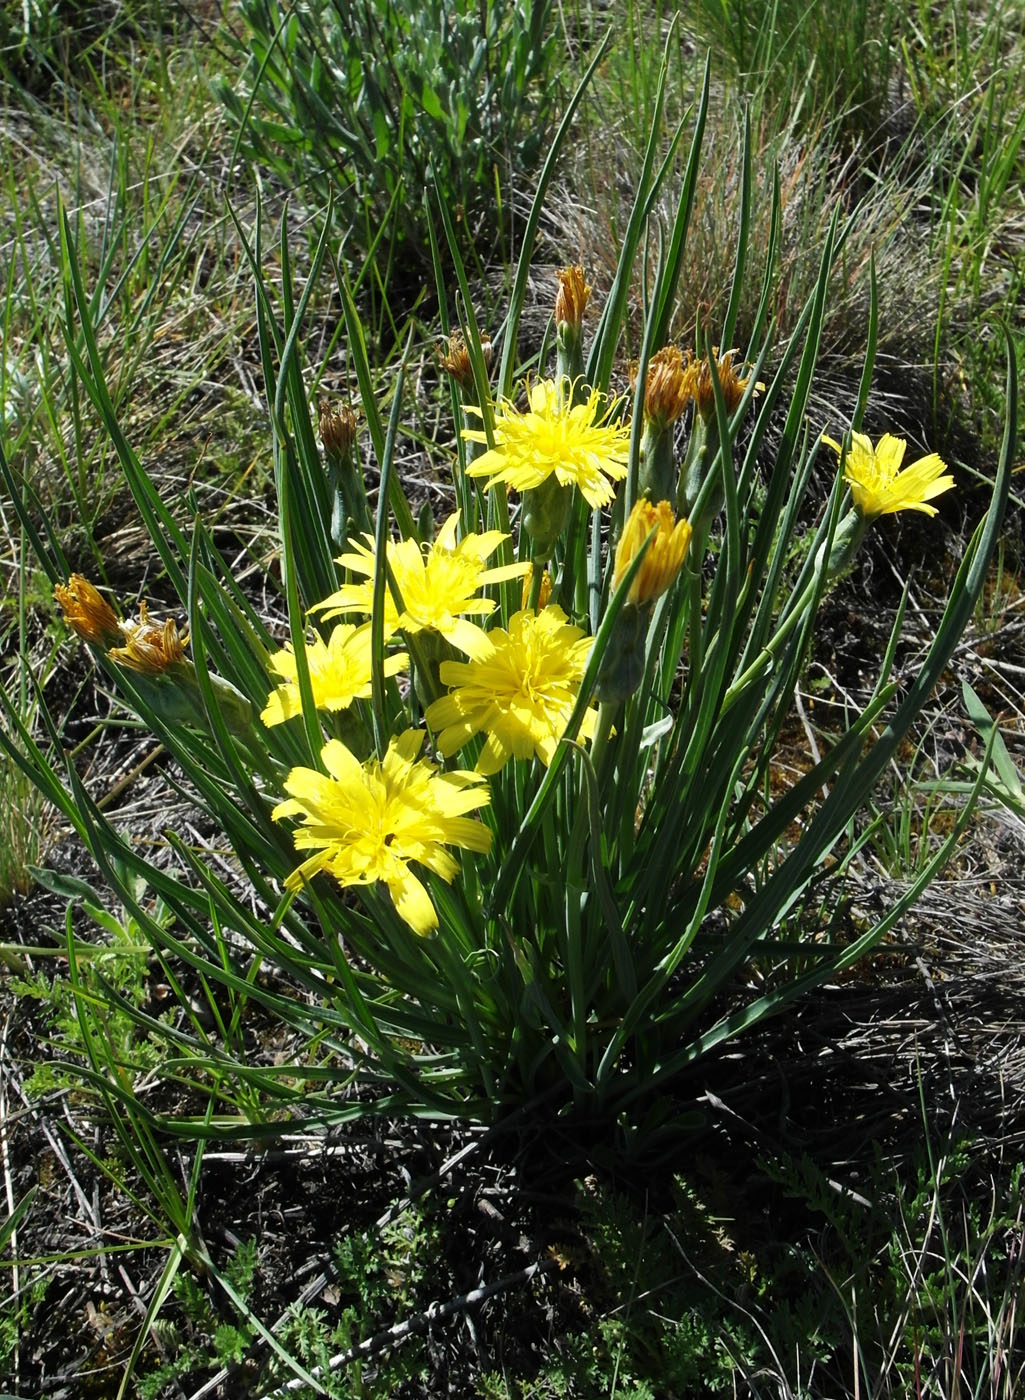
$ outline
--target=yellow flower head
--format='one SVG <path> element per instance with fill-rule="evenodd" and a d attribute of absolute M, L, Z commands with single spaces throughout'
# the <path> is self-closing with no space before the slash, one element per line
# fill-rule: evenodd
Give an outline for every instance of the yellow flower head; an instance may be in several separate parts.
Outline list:
<path fill-rule="evenodd" d="M 368 623 L 360 626 L 344 623 L 333 628 L 326 642 L 318 635 L 305 645 L 305 652 L 314 704 L 319 709 L 338 711 L 348 708 L 354 699 L 368 699 L 372 693 L 371 676 L 371 629 Z M 272 693 L 260 717 L 265 725 L 273 726 L 302 713 L 302 703 L 298 681 L 296 657 L 290 645 L 270 657 L 270 666 L 283 681 Z M 404 652 L 385 658 L 384 674 L 391 677 L 404 668 L 408 659 Z"/>
<path fill-rule="evenodd" d="M 109 659 L 129 669 L 146 675 L 158 676 L 186 661 L 184 647 L 188 640 L 188 633 L 179 634 L 177 625 L 172 618 L 160 623 L 150 622 L 146 601 L 141 601 L 139 622 L 126 621 L 122 625 L 124 645 L 108 650 Z"/>
<path fill-rule="evenodd" d="M 592 289 L 586 282 L 582 266 L 570 266 L 558 272 L 558 288 L 555 305 L 555 319 L 557 325 L 568 324 L 575 332 L 579 333 Z"/>
<path fill-rule="evenodd" d="M 630 426 L 610 421 L 618 401 L 606 402 L 601 394 L 593 390 L 585 403 L 573 404 L 570 384 L 563 381 L 543 380 L 529 386 L 529 409 L 522 413 L 510 401 L 501 400 L 495 412 L 494 446 L 466 468 L 469 476 L 490 476 L 487 487 L 503 481 L 519 492 L 535 489 L 553 474 L 561 485 L 578 487 L 593 509 L 609 504 L 615 492 L 611 482 L 626 477 Z M 487 442 L 483 430 L 463 429 L 463 438 L 480 443 Z"/>
<path fill-rule="evenodd" d="M 471 657 L 486 643 L 486 632 L 464 615 L 488 616 L 496 606 L 494 600 L 477 596 L 480 587 L 521 576 L 529 566 L 524 562 L 485 569 L 485 563 L 507 537 L 500 530 L 469 534 L 457 541 L 458 511 L 445 522 L 433 543 L 427 548 L 412 539 L 387 543 L 387 558 L 402 598 L 403 608 L 400 615 L 389 587 L 385 587 L 385 637 L 402 628 L 411 633 L 432 629 Z M 328 618 L 353 612 L 371 614 L 376 563 L 372 537 L 368 535 L 366 544 L 357 543 L 336 561 L 367 582 L 348 584 L 314 607 Z"/>
<path fill-rule="evenodd" d="M 491 794 L 476 774 L 464 771 L 440 773 L 432 761 L 419 758 L 424 734 L 410 729 L 390 742 L 383 760 L 375 758 L 361 764 L 340 740 L 329 740 L 320 754 L 327 774 L 301 766 L 290 771 L 284 785 L 290 797 L 274 807 L 273 818 L 300 817 L 301 823 L 292 836 L 297 849 L 315 852 L 286 879 L 286 887 L 295 890 L 319 871 L 326 871 L 344 885 L 386 884 L 398 913 L 419 935 L 427 935 L 439 922 L 426 887 L 409 866 L 415 861 L 450 883 L 459 868 L 447 845 L 485 854 L 490 849 L 491 831 L 466 814 L 488 804 Z"/>
<path fill-rule="evenodd" d="M 693 396 L 698 375 L 689 350 L 686 358 L 677 346 L 666 346 L 659 350 L 650 360 L 645 383 L 644 406 L 645 417 L 657 428 L 664 428 L 679 419 Z"/>
<path fill-rule="evenodd" d="M 508 631 L 497 627 L 488 633 L 489 650 L 468 663 L 445 661 L 440 666 L 440 681 L 454 689 L 428 706 L 425 719 L 438 734 L 438 748 L 445 757 L 454 754 L 479 732 L 488 735 L 476 767 L 485 776 L 499 771 L 510 758 L 530 759 L 535 754 L 545 765 L 549 764 L 574 706 L 593 640 L 579 628 L 570 624 L 561 608 L 552 604 L 539 613 L 520 611 L 511 617 Z M 596 710 L 589 708 L 578 732 L 585 739 L 593 736 Z"/>
<path fill-rule="evenodd" d="M 70 576 L 67 585 L 56 584 L 54 591 L 56 599 L 62 609 L 65 619 L 78 636 L 89 643 L 107 648 L 125 642 L 125 636 L 122 626 L 110 604 L 83 575 L 75 573 Z"/>
<path fill-rule="evenodd" d="M 956 484 L 942 460 L 935 452 L 925 456 L 902 470 L 901 466 L 906 449 L 906 441 L 884 433 L 874 449 L 869 436 L 853 432 L 845 455 L 840 444 L 823 434 L 822 442 L 834 449 L 844 464 L 844 476 L 851 489 L 855 507 L 867 520 L 906 509 L 917 510 L 934 517 L 938 511 L 927 502 Z"/>
<path fill-rule="evenodd" d="M 664 500 L 655 505 L 645 498 L 639 498 L 625 523 L 616 551 L 613 584 L 615 589 L 652 531 L 656 531 L 627 595 L 627 601 L 636 604 L 651 602 L 668 589 L 679 573 L 691 536 L 691 526 L 684 518 L 677 522 L 670 503 Z"/>

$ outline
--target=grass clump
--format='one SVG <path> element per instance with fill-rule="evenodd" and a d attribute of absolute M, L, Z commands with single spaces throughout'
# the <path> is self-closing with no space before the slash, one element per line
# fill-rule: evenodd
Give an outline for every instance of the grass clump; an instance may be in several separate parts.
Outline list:
<path fill-rule="evenodd" d="M 827 396 L 852 403 L 872 258 L 878 271 L 880 306 L 877 374 L 867 412 L 870 429 L 896 407 L 921 435 L 978 464 L 978 452 L 966 453 L 968 438 L 981 443 L 987 474 L 995 459 L 1002 405 L 994 311 L 1003 316 L 1021 348 L 1016 248 L 1021 241 L 1022 40 L 1007 4 L 922 6 L 910 16 L 904 7 L 854 0 L 839 13 L 812 7 L 717 5 L 691 7 L 670 32 L 670 110 L 686 110 L 700 81 L 707 46 L 711 46 L 712 115 L 680 290 L 681 331 L 699 315 L 730 300 L 732 259 L 741 219 L 739 159 L 745 120 L 750 124 L 755 161 L 748 239 L 765 246 L 772 218 L 772 170 L 779 171 L 782 219 L 775 311 L 784 337 L 816 272 L 812 252 L 823 240 L 822 220 L 838 203 L 851 214 L 852 227 L 845 258 L 834 269 L 821 369 Z M 654 70 L 650 55 L 668 26 L 668 14 L 657 6 L 633 8 L 622 39 L 600 72 L 567 193 L 558 201 L 557 226 L 585 264 L 601 276 L 628 214 L 629 173 L 643 148 Z M 757 289 L 749 284 L 738 319 L 742 329 L 755 312 Z M 670 207 L 680 188 L 680 172 L 666 184 Z"/>

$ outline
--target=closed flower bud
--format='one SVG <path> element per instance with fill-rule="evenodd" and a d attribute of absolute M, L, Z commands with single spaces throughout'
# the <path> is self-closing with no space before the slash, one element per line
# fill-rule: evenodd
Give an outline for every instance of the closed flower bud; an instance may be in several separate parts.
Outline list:
<path fill-rule="evenodd" d="M 637 554 L 655 530 L 639 569 L 630 586 L 627 601 L 636 604 L 652 602 L 670 587 L 679 573 L 691 536 L 691 527 L 687 520 L 676 520 L 671 506 L 665 499 L 654 505 L 643 496 L 635 504 L 624 525 L 616 553 L 612 588 L 617 587 Z"/>
<path fill-rule="evenodd" d="M 111 605 L 83 575 L 75 573 L 71 575 L 66 585 L 55 585 L 54 593 L 68 624 L 78 636 L 87 642 L 106 649 L 125 642 L 125 633 Z"/>
<path fill-rule="evenodd" d="M 585 281 L 582 268 L 574 266 L 562 270 L 558 275 L 559 285 L 555 305 L 557 366 L 557 379 L 569 385 L 569 396 L 572 401 L 579 402 L 587 397 L 583 384 L 584 366 L 582 339 L 582 322 L 592 289 Z"/>
<path fill-rule="evenodd" d="M 582 267 L 572 266 L 561 270 L 558 274 L 559 285 L 555 305 L 555 318 L 558 331 L 565 325 L 579 335 L 592 289 L 586 282 Z"/>
<path fill-rule="evenodd" d="M 595 690 L 596 698 L 604 704 L 616 705 L 626 700 L 637 690 L 643 680 L 647 637 L 652 610 L 651 604 L 627 602 L 619 614 L 602 658 Z"/>
<path fill-rule="evenodd" d="M 851 509 L 838 524 L 827 557 L 824 544 L 820 549 L 816 562 L 818 570 L 825 566 L 827 581 L 833 582 L 850 567 L 867 530 L 869 521 L 858 509 Z"/>
<path fill-rule="evenodd" d="M 523 492 L 522 519 L 523 527 L 531 537 L 531 554 L 537 566 L 549 557 L 556 542 L 568 522 L 573 496 L 573 487 L 560 483 L 554 472 L 537 486 Z"/>

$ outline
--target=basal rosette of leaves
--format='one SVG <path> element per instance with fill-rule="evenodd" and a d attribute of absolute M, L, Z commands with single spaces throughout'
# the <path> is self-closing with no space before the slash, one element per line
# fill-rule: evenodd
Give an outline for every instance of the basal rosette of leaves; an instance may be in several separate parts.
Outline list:
<path fill-rule="evenodd" d="M 845 237 L 837 214 L 796 337 L 775 346 L 770 321 L 772 268 L 747 268 L 742 227 L 735 280 L 761 278 L 766 293 L 748 345 L 732 349 L 739 290 L 723 323 L 674 348 L 668 336 L 707 108 L 707 91 L 670 141 L 692 140 L 682 195 L 652 288 L 631 401 L 609 392 L 646 220 L 671 163 L 658 160 L 657 111 L 615 280 L 605 299 L 589 298 L 578 271 L 563 273 L 554 360 L 528 377 L 517 373 L 517 338 L 537 224 L 559 141 L 543 170 L 489 384 L 485 351 L 453 234 L 454 287 L 439 289 L 459 314 L 467 365 L 451 394 L 458 448 L 449 519 L 424 539 L 395 468 L 404 387 L 397 369 L 389 423 L 381 418 L 352 289 L 338 286 L 378 491 L 368 500 L 352 432 L 316 439 L 301 352 L 305 304 L 261 274 L 259 244 L 252 248 L 263 365 L 271 399 L 282 583 L 290 635 L 272 637 L 200 518 L 185 536 L 119 426 L 68 229 L 62 229 L 75 371 L 111 437 L 189 636 L 146 612 L 136 622 L 71 570 L 11 463 L 3 473 L 32 547 L 66 599 L 66 617 L 133 710 L 160 738 L 231 847 L 249 893 L 229 887 L 220 870 L 179 841 L 181 874 L 156 870 L 96 805 L 73 763 L 33 739 L 10 709 L 0 742 L 67 817 L 177 986 L 186 965 L 234 1009 L 230 1020 L 158 1019 L 136 1005 L 119 1008 L 167 1048 L 166 1070 L 201 1106 L 160 1126 L 196 1136 L 275 1135 L 285 1123 L 325 1124 L 371 1112 L 453 1116 L 489 1123 L 510 1112 L 578 1113 L 639 1130 L 680 1110 L 689 1065 L 862 957 L 893 927 L 948 857 L 971 807 L 899 902 L 855 935 L 841 936 L 834 915 L 859 841 L 855 819 L 947 665 L 980 594 L 1006 500 L 1016 412 L 1016 369 L 1009 349 L 1006 443 L 992 501 L 966 547 L 919 675 L 901 691 L 891 674 L 901 615 L 866 707 L 788 789 L 769 777 L 825 595 L 883 514 L 930 504 L 951 482 L 928 453 L 899 480 L 898 423 L 884 441 L 807 418 L 831 270 Z M 237 1028 L 251 1006 L 283 1024 L 297 1048 L 287 1064 L 252 1064 L 239 1053 Z M 123 1049 L 116 1063 L 93 1061 L 91 1083 L 149 1114 Z M 818 453 L 836 470 L 833 492 L 815 515 L 807 491 Z M 873 372 L 874 313 L 867 324 L 862 404 Z M 100 906 L 96 893 L 52 875 L 50 885 Z M 94 996 L 117 998 L 97 977 Z"/>

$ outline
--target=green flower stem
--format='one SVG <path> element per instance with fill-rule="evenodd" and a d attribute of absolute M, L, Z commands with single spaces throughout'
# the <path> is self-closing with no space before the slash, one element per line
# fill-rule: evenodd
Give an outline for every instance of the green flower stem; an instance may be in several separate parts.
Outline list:
<path fill-rule="evenodd" d="M 599 705 L 594 738 L 592 742 L 590 753 L 591 762 L 597 775 L 601 776 L 609 743 L 615 729 L 615 723 L 622 709 L 622 702 L 608 702 L 602 701 Z"/>
<path fill-rule="evenodd" d="M 403 629 L 403 637 L 410 658 L 416 693 L 424 710 L 434 701 L 444 694 L 445 690 L 440 681 L 440 665 L 443 658 L 442 648 L 435 649 L 431 643 L 436 639 L 441 644 L 441 639 L 436 633 L 428 632 L 411 634 Z M 446 654 L 450 656 L 454 654 L 450 649 Z"/>
<path fill-rule="evenodd" d="M 588 396 L 584 386 L 584 364 L 581 337 L 578 329 L 566 322 L 559 325 L 557 329 L 557 377 L 566 380 L 570 387 L 570 399 L 572 404 L 585 403 Z"/>
<path fill-rule="evenodd" d="M 678 485 L 676 504 L 678 517 L 689 519 L 695 507 L 706 472 L 709 459 L 707 452 L 707 436 L 704 421 L 695 411 Z M 695 522 L 691 520 L 692 527 Z"/>
<path fill-rule="evenodd" d="M 572 828 L 566 863 L 565 945 L 564 952 L 571 1016 L 571 1043 L 568 1047 L 580 1066 L 582 1081 L 587 1083 L 588 1011 L 593 1002 L 594 984 L 594 954 L 603 955 L 600 950 L 585 946 L 585 904 L 598 897 L 588 865 L 587 842 L 593 838 L 594 815 L 589 802 L 588 781 L 601 787 L 601 776 L 606 765 L 610 741 L 623 708 L 622 704 L 601 702 L 599 706 L 594 737 L 589 755 L 585 755 L 576 794 L 576 809 L 572 817 Z M 574 1084 L 575 1097 L 579 1100 L 582 1089 Z M 586 955 L 591 951 L 590 968 Z"/>
<path fill-rule="evenodd" d="M 162 721 L 169 725 L 187 724 L 207 732 L 209 727 L 194 663 L 188 659 L 172 662 L 165 671 L 150 675 L 130 668 L 117 667 L 119 675 L 127 675 L 132 686 L 143 697 Z M 220 713 L 229 732 L 238 740 L 247 741 L 251 738 L 254 724 L 254 712 L 251 704 L 236 687 L 216 674 L 210 674 L 209 678 Z"/>
<path fill-rule="evenodd" d="M 326 454 L 326 462 L 333 494 L 331 524 L 331 538 L 334 545 L 342 549 L 351 535 L 361 536 L 372 531 L 373 524 L 361 475 L 353 460 L 351 450 L 343 452 L 328 450 Z"/>
<path fill-rule="evenodd" d="M 839 523 L 830 542 L 821 546 L 816 557 L 814 571 L 796 603 L 758 656 L 727 691 L 723 699 L 722 714 L 736 702 L 742 692 L 774 658 L 804 616 L 820 589 L 823 593 L 850 565 L 871 522 L 857 508 L 851 508 Z"/>
<path fill-rule="evenodd" d="M 568 890 L 578 887 L 585 892 L 587 888 L 585 849 L 588 835 L 589 822 L 586 783 L 586 774 L 582 773 L 577 791 L 577 806 L 572 818 L 572 829 L 567 853 L 566 868 Z M 594 735 L 588 760 L 600 784 L 610 739 L 615 729 L 615 721 L 622 709 L 622 704 L 601 702 L 599 706 Z"/>
<path fill-rule="evenodd" d="M 584 940 L 582 908 L 587 886 L 585 881 L 579 888 L 571 877 L 567 884 L 565 962 L 570 1004 L 571 1026 L 570 1043 L 567 1048 L 581 1069 L 582 1078 L 586 1079 L 587 1015 L 588 1009 L 587 978 L 584 966 Z M 587 808 L 583 802 L 574 829 L 574 845 L 578 828 L 586 834 L 586 823 L 579 821 L 579 817 Z M 574 1099 L 579 1103 L 582 1089 L 574 1083 Z"/>
<path fill-rule="evenodd" d="M 803 621 L 820 588 L 820 577 L 817 572 L 809 580 L 794 606 L 784 619 L 780 622 L 771 639 L 751 664 L 725 693 L 719 714 L 725 714 L 740 697 L 744 691 L 776 657 L 799 623 Z"/>
<path fill-rule="evenodd" d="M 693 532 L 683 567 L 686 595 L 687 632 L 689 639 L 688 662 L 691 686 L 695 684 L 704 666 L 704 639 L 702 603 L 702 563 L 704 559 L 707 537 L 707 526 L 702 524 Z"/>

